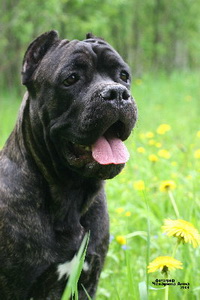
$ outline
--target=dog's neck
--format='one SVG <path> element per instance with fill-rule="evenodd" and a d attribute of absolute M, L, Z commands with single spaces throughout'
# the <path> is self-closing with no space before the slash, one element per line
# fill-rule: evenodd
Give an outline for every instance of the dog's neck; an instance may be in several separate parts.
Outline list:
<path fill-rule="evenodd" d="M 7 142 L 2 152 L 2 154 L 9 158 L 19 166 L 19 168 L 26 170 L 27 168 L 32 171 L 34 178 L 44 185 L 45 185 L 48 192 L 48 203 L 47 203 L 50 213 L 53 217 L 53 221 L 58 228 L 62 229 L 67 220 L 74 218 L 79 227 L 79 220 L 83 214 L 87 211 L 94 199 L 94 195 L 102 188 L 103 181 L 95 179 L 85 178 L 73 171 L 66 168 L 62 170 L 62 166 L 58 167 L 53 164 L 50 156 L 48 156 L 48 151 L 42 151 L 46 154 L 41 153 L 40 142 L 36 141 L 30 125 L 29 112 L 29 100 L 28 95 L 26 92 L 21 106 L 19 116 L 16 125 Z M 76 215 L 72 214 L 71 211 L 76 211 Z"/>
<path fill-rule="evenodd" d="M 57 231 L 63 231 L 67 230 L 72 232 L 77 231 L 81 231 L 81 219 L 85 214 L 91 205 L 96 199 L 98 196 L 97 190 L 101 191 L 102 184 L 98 183 L 91 182 L 91 184 L 83 189 L 81 181 L 76 184 L 72 183 L 72 181 L 68 183 L 68 186 L 51 186 L 51 194 L 53 201 L 51 205 L 52 212 L 51 214 L 54 218 L 53 222 Z"/>

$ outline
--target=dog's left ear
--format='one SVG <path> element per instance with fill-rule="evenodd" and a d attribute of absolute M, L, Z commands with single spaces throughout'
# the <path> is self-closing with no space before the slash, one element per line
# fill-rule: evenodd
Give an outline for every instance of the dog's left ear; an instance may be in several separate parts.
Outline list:
<path fill-rule="evenodd" d="M 25 54 L 23 62 L 22 73 L 22 84 L 26 85 L 30 81 L 32 76 L 34 72 L 38 66 L 41 60 L 48 51 L 55 43 L 55 42 L 59 40 L 58 34 L 56 31 L 52 30 L 41 35 L 32 42 L 29 46 Z"/>

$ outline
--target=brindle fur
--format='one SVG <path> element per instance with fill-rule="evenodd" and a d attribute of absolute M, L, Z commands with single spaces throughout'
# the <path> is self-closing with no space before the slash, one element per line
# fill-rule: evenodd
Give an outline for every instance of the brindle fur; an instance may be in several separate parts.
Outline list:
<path fill-rule="evenodd" d="M 123 141 L 129 136 L 136 120 L 136 106 L 129 93 L 129 85 L 120 81 L 116 74 L 121 69 L 129 71 L 127 66 L 117 52 L 104 41 L 88 34 L 86 41 L 76 41 L 60 40 L 56 31 L 50 31 L 37 38 L 29 47 L 24 58 L 22 73 L 22 82 L 27 88 L 20 110 L 16 125 L 0 154 L 0 300 L 26 300 L 30 299 L 39 300 L 56 300 L 60 299 L 66 284 L 66 277 L 58 280 L 57 266 L 71 260 L 77 252 L 85 233 L 90 231 L 90 239 L 86 258 L 89 268 L 86 272 L 82 272 L 79 282 L 79 300 L 88 299 L 80 284 L 83 284 L 90 296 L 94 297 L 100 274 L 108 248 L 109 238 L 109 225 L 104 188 L 104 179 L 112 178 L 121 171 L 124 165 L 114 165 L 102 166 L 94 162 L 84 163 L 71 159 L 68 152 L 68 142 L 86 145 L 91 145 L 112 124 L 119 121 L 124 125 L 121 133 Z M 74 67 L 80 75 L 80 81 L 67 88 L 61 84 Z M 109 94 L 109 89 L 115 90 L 116 100 L 103 95 Z M 124 100 L 119 97 L 120 88 L 126 96 Z"/>

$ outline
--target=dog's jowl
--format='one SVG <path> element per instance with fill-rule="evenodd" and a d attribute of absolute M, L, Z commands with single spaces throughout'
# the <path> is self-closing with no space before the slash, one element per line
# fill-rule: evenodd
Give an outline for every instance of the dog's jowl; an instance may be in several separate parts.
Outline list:
<path fill-rule="evenodd" d="M 88 299 L 82 287 L 83 285 L 93 299 L 108 247 L 109 233 L 109 224 L 103 184 L 103 180 L 112 178 L 120 172 L 129 158 L 129 154 L 123 142 L 128 138 L 135 124 L 137 116 L 136 104 L 130 94 L 130 84 L 131 78 L 129 68 L 117 52 L 105 41 L 88 34 L 85 40 L 60 40 L 54 30 L 40 36 L 30 44 L 25 54 L 22 70 L 22 82 L 27 88 L 20 110 L 16 125 L 0 154 L 0 300 L 38 300 L 45 299 L 52 300 L 61 299 L 67 281 L 77 257 L 77 253 L 86 232 L 91 232 L 84 266 L 79 281 L 79 300 Z"/>

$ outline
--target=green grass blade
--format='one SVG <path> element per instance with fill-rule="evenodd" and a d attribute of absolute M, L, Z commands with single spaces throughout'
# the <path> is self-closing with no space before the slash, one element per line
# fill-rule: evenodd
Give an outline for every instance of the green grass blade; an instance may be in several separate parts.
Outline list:
<path fill-rule="evenodd" d="M 69 300 L 70 296 L 74 297 L 75 294 L 75 300 L 78 300 L 78 295 L 77 286 L 80 275 L 83 268 L 83 266 L 86 254 L 87 248 L 89 241 L 89 233 L 86 233 L 84 237 L 78 252 L 77 256 L 77 260 L 71 273 L 69 277 L 68 282 L 62 297 L 61 300 Z"/>
<path fill-rule="evenodd" d="M 148 300 L 147 288 L 146 283 L 145 281 L 141 282 L 139 284 L 139 290 L 140 300 Z"/>
<path fill-rule="evenodd" d="M 127 250 L 126 253 L 126 258 L 127 274 L 127 279 L 129 286 L 129 290 L 132 298 L 133 297 L 135 296 L 134 283 L 132 271 L 131 265 L 132 265 L 130 258 L 129 252 Z"/>
<path fill-rule="evenodd" d="M 89 295 L 87 291 L 83 285 L 81 285 L 85 293 L 89 300 L 93 300 L 92 299 Z"/>

